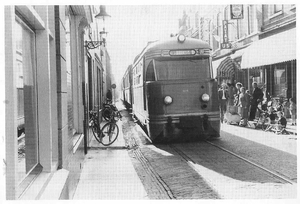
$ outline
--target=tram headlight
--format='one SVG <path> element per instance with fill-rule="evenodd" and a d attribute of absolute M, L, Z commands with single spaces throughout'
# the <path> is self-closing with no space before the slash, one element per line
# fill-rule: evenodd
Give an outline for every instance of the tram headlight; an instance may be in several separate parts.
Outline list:
<path fill-rule="evenodd" d="M 207 102 L 210 100 L 210 96 L 208 94 L 204 93 L 203 95 L 202 93 L 201 99 L 202 101 Z"/>
<path fill-rule="evenodd" d="M 180 34 L 180 36 L 179 34 L 177 38 L 179 42 L 183 43 L 186 39 L 186 37 L 184 35 Z"/>
<path fill-rule="evenodd" d="M 164 103 L 167 105 L 171 104 L 173 101 L 172 97 L 170 96 L 166 96 L 164 99 Z"/>

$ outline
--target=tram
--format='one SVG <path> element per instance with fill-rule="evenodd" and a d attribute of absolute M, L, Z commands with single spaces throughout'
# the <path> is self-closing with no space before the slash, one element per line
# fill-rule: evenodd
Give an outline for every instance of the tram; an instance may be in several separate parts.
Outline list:
<path fill-rule="evenodd" d="M 143 50 L 135 59 L 133 65 L 128 67 L 123 78 L 123 101 L 132 107 L 133 114 L 146 129 L 149 137 L 153 143 L 184 141 L 192 141 L 212 138 L 216 138 L 220 136 L 220 114 L 218 105 L 217 86 L 216 80 L 212 78 L 211 47 L 205 42 L 197 39 L 187 38 L 183 35 L 179 35 L 164 41 L 158 41 L 148 44 Z M 126 79 L 129 83 L 124 87 Z"/>

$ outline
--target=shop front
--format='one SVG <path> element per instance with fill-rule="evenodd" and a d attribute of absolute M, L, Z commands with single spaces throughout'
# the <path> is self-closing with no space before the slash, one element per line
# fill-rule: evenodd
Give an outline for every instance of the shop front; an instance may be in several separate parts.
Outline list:
<path fill-rule="evenodd" d="M 296 29 L 295 28 L 288 30 L 261 40 L 256 41 L 246 48 L 243 54 L 241 61 L 241 69 L 244 70 L 247 75 L 249 80 L 248 83 L 250 84 L 254 81 L 258 82 L 259 85 L 266 85 L 268 92 L 274 97 L 289 98 L 296 97 Z"/>

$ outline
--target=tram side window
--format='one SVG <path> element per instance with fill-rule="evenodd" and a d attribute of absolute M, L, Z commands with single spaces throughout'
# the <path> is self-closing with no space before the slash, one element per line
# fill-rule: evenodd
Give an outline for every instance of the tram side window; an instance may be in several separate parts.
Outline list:
<path fill-rule="evenodd" d="M 155 75 L 153 61 L 151 61 L 148 66 L 147 68 L 146 75 L 146 81 L 155 81 Z"/>

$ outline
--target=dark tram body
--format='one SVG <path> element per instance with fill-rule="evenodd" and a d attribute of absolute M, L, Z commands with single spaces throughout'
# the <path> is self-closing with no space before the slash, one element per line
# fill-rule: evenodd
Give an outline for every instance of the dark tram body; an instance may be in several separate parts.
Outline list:
<path fill-rule="evenodd" d="M 187 38 L 181 35 L 165 41 L 159 41 L 149 44 L 135 60 L 133 66 L 128 68 L 123 78 L 122 87 L 123 97 L 124 103 L 131 106 L 134 114 L 141 124 L 147 127 L 148 135 L 153 142 L 189 141 L 219 137 L 220 127 L 220 115 L 218 106 L 217 87 L 217 82 L 212 77 L 211 57 L 210 55 L 211 49 L 207 43 L 197 39 Z M 126 80 L 131 78 L 128 86 L 124 85 Z"/>
<path fill-rule="evenodd" d="M 132 65 L 129 65 L 125 73 L 123 78 L 122 79 L 121 89 L 122 93 L 121 94 L 121 99 L 122 99 L 125 106 L 128 109 L 132 107 L 132 88 L 133 90 L 132 83 Z"/>

